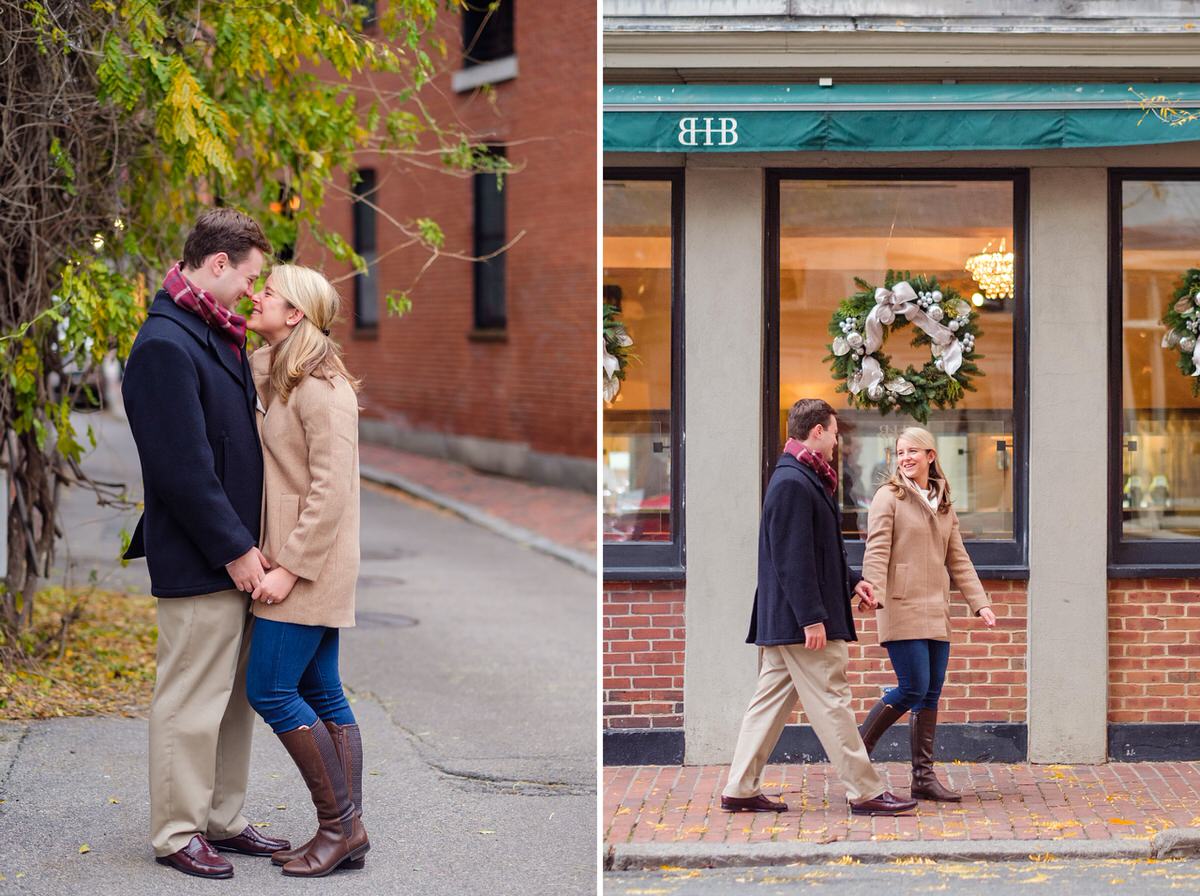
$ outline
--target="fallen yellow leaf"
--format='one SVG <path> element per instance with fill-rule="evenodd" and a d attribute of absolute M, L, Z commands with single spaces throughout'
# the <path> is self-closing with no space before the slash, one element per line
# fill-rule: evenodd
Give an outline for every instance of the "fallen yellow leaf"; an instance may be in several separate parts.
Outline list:
<path fill-rule="evenodd" d="M 90 852 L 90 846 L 85 843 L 79 847 L 79 854 L 85 854 Z"/>

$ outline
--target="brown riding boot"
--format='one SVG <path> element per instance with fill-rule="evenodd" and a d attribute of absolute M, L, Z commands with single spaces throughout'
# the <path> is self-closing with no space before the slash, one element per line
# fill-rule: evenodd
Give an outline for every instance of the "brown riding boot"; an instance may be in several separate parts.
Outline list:
<path fill-rule="evenodd" d="M 910 718 L 910 738 L 912 757 L 911 798 L 916 799 L 924 799 L 933 801 L 958 802 L 962 799 L 961 795 L 943 786 L 937 779 L 934 767 L 933 756 L 937 719 L 937 709 L 913 709 Z"/>
<path fill-rule="evenodd" d="M 362 785 L 362 747 L 359 727 L 355 724 L 342 726 L 325 720 L 324 724 L 332 739 L 336 750 L 357 816 L 361 819 L 362 809 L 361 799 Z M 272 863 L 282 866 L 306 852 L 312 844 L 312 840 L 298 847 L 277 852 L 272 855 Z M 365 857 L 344 862 L 340 867 L 349 870 L 361 870 L 365 865 Z"/>
<path fill-rule="evenodd" d="M 899 710 L 880 700 L 871 709 L 860 727 L 859 732 L 869 756 L 882 735 L 898 720 L 903 716 L 905 710 Z"/>
<path fill-rule="evenodd" d="M 318 830 L 303 853 L 283 865 L 283 874 L 289 876 L 319 877 L 327 875 L 345 863 L 361 859 L 369 849 L 367 834 L 351 800 L 341 762 L 332 738 L 323 723 L 310 728 L 305 726 L 279 736 L 310 790 L 318 821 Z"/>

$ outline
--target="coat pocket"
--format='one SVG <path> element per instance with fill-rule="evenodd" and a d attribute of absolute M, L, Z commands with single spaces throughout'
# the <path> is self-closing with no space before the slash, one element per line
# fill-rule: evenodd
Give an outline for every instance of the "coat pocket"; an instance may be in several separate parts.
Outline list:
<path fill-rule="evenodd" d="M 282 549 L 298 523 L 299 511 L 299 496 L 294 494 L 282 494 L 269 501 L 266 537 L 266 551 L 269 558 L 273 560 Z"/>
<path fill-rule="evenodd" d="M 909 585 L 909 563 L 902 563 L 895 566 L 893 584 L 888 590 L 888 597 L 899 600 L 907 597 Z"/>

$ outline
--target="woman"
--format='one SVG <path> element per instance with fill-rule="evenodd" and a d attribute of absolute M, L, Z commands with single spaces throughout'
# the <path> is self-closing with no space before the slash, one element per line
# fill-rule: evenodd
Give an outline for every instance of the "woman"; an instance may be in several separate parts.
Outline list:
<path fill-rule="evenodd" d="M 250 359 L 258 394 L 264 465 L 262 551 L 272 565 L 253 595 L 255 622 L 247 674 L 248 700 L 281 740 L 311 792 L 318 818 L 318 833 L 304 846 L 272 855 L 288 876 L 324 876 L 340 866 L 361 867 L 369 842 L 361 821 L 362 746 L 358 726 L 343 691 L 338 670 L 339 628 L 354 626 L 355 585 L 359 567 L 359 479 L 357 450 L 358 382 L 348 374 L 328 331 L 340 307 L 336 291 L 320 273 L 300 266 L 284 265 L 273 269 L 262 292 L 254 296 L 248 326 L 268 343 Z"/>
<path fill-rule="evenodd" d="M 991 628 L 996 618 L 962 541 L 957 516 L 951 505 L 950 486 L 938 461 L 934 437 L 925 429 L 910 426 L 901 433 L 896 442 L 897 470 L 875 494 L 869 513 L 863 577 L 873 585 L 878 608 L 879 640 L 887 650 L 898 681 L 870 711 L 859 731 L 869 754 L 883 733 L 907 711 L 911 711 L 912 798 L 958 802 L 962 796 L 940 785 L 934 770 L 933 757 L 938 702 L 948 662 L 950 645 L 950 597 L 951 578 L 973 611 Z"/>

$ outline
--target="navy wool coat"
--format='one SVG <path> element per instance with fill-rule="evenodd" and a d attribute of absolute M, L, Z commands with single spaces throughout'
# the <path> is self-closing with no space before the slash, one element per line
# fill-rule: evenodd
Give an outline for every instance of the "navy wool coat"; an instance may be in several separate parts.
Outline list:
<path fill-rule="evenodd" d="M 122 391 L 126 412 L 137 447 L 144 484 L 144 509 L 125 558 L 147 557 L 153 595 L 165 598 L 208 594 L 235 588 L 224 567 L 258 543 L 263 485 L 263 457 L 255 420 L 256 393 L 247 357 L 193 313 L 176 306 L 165 291 L 159 290 L 128 358 Z"/>
<path fill-rule="evenodd" d="M 850 572 L 835 505 L 815 471 L 785 452 L 775 467 L 764 498 L 759 540 L 758 583 L 747 641 L 762 646 L 805 642 L 804 626 L 824 622 L 827 640 L 857 641 L 850 598 L 861 577 Z"/>

